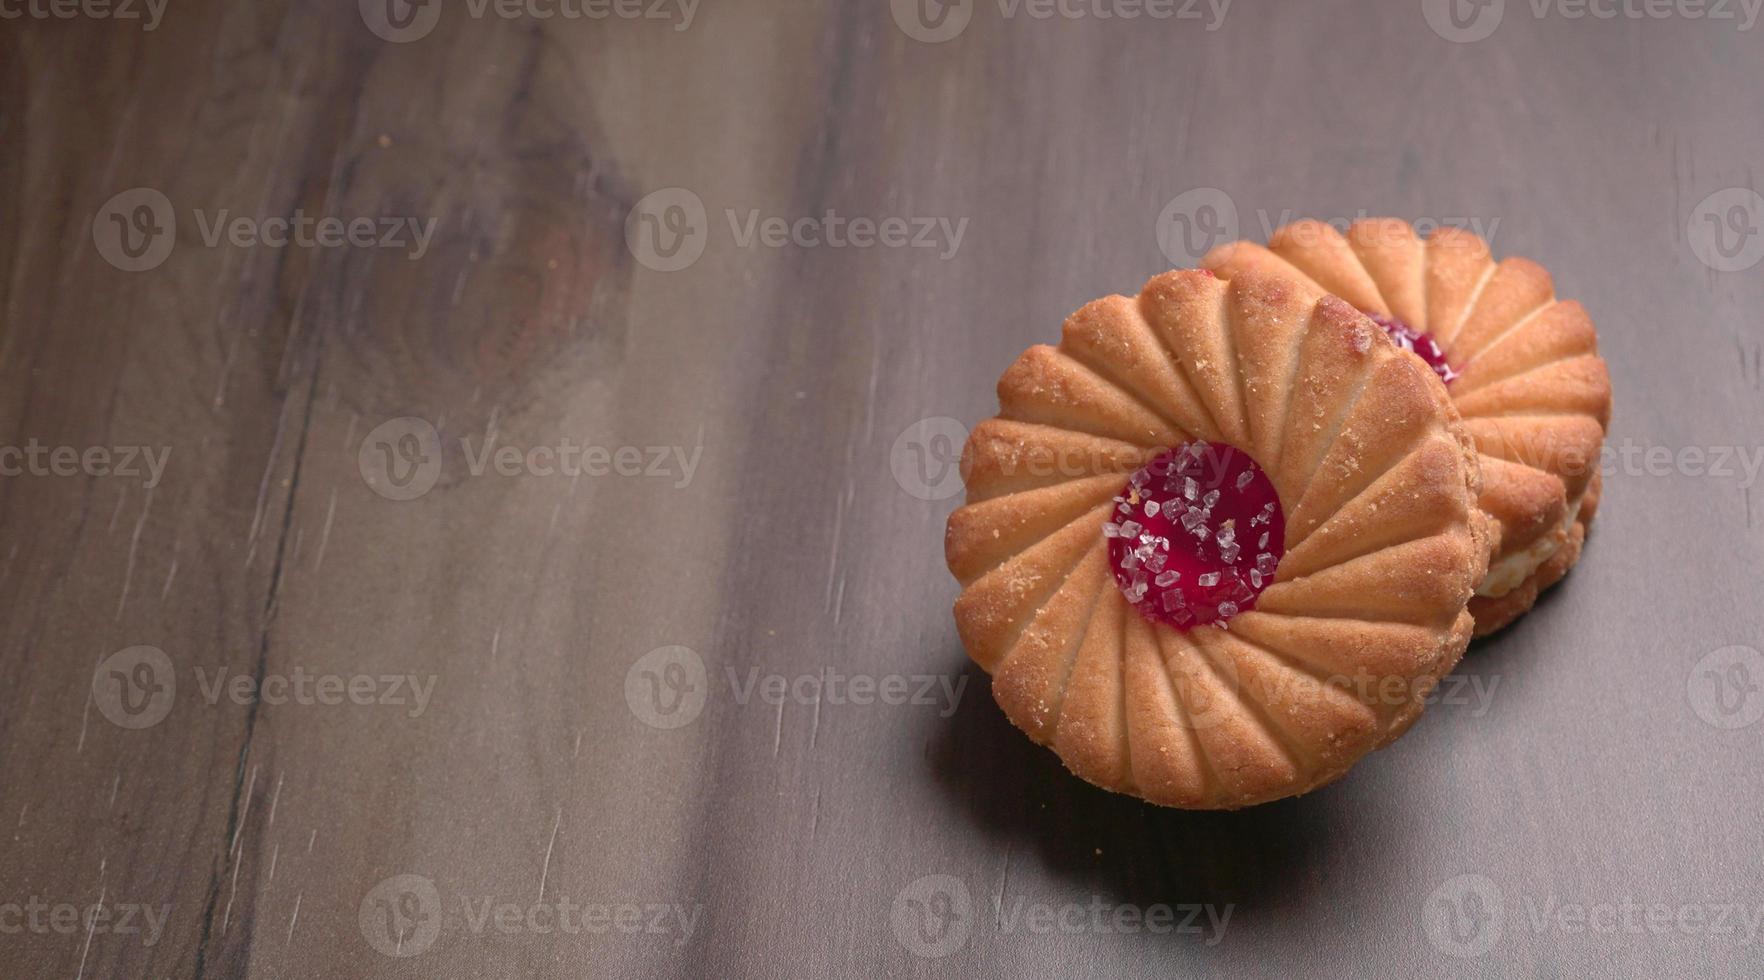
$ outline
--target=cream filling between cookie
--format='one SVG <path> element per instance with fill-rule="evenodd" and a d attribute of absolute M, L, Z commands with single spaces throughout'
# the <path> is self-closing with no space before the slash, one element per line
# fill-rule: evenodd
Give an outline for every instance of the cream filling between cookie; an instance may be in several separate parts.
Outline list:
<path fill-rule="evenodd" d="M 1476 590 L 1476 595 L 1487 598 L 1498 598 L 1518 587 L 1525 581 L 1565 543 L 1567 531 L 1573 527 L 1584 499 L 1584 491 L 1569 508 L 1560 534 L 1546 535 L 1527 549 L 1493 562 L 1481 585 Z"/>

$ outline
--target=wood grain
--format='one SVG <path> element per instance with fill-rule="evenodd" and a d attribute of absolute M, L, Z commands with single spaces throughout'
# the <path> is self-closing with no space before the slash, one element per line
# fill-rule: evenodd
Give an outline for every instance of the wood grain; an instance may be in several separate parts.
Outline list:
<path fill-rule="evenodd" d="M 390 42 L 369 28 L 371 4 L 173 2 L 153 29 L 107 16 L 0 21 L 0 447 L 146 447 L 167 454 L 163 478 L 27 471 L 0 477 L 0 969 L 17 977 L 1417 975 L 1757 975 L 1764 955 L 1737 918 L 1730 930 L 1576 927 L 1573 909 L 1760 910 L 1760 723 L 1733 727 L 1764 703 L 1729 666 L 1759 665 L 1757 649 L 1764 504 L 1741 460 L 1760 459 L 1760 265 L 1725 272 L 1698 259 L 1711 193 L 1757 186 L 1759 36 L 1725 20 L 1586 17 L 1512 2 L 1490 38 L 1455 44 L 1429 29 L 1421 0 L 1371 12 L 1347 0 L 1238 4 L 1193 18 L 1032 17 L 1035 4 L 974 3 L 953 40 L 917 41 L 882 3 L 643 5 L 661 17 L 505 17 L 448 4 L 423 36 Z M 1168 812 L 1086 788 L 1008 726 L 955 639 L 940 541 L 951 489 L 930 436 L 990 415 L 998 372 L 1090 297 L 1130 289 L 1173 263 L 1166 208 L 1229 200 L 1245 238 L 1297 217 L 1389 215 L 1477 226 L 1500 253 L 1537 257 L 1598 322 L 1619 400 L 1603 508 L 1583 565 L 1520 625 L 1479 645 L 1413 733 L 1330 788 L 1235 815 Z M 209 241 L 221 213 L 231 218 L 411 218 L 434 231 L 425 248 Z M 177 220 L 169 256 L 140 272 L 106 259 L 107 202 L 135 187 L 162 193 Z M 1494 888 L 1473 949 L 1427 931 L 1470 884 Z M 168 714 L 143 729 L 111 721 L 135 677 L 176 681 Z M 925 246 L 832 244 L 829 217 L 901 221 Z M 384 497 L 415 446 L 439 464 L 432 489 L 409 500 Z M 139 645 L 163 650 L 170 672 L 110 677 L 106 658 Z M 671 273 L 654 232 L 685 228 L 703 241 L 698 260 Z M 529 450 L 604 449 L 604 469 L 569 477 Z M 110 928 L 137 906 L 166 915 L 159 936 Z M 488 443 L 517 450 L 509 475 L 472 468 Z M 234 695 L 302 681 L 306 702 Z M 1165 905 L 1180 930 L 1122 926 Z M 105 929 L 54 911 L 103 905 Z"/>

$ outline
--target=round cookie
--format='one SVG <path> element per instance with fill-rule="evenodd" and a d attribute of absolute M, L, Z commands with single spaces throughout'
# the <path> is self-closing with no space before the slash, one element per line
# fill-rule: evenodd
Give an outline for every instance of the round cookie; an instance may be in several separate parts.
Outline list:
<path fill-rule="evenodd" d="M 1011 721 L 1089 782 L 1166 806 L 1234 808 L 1298 794 L 1329 782 L 1412 725 L 1439 678 L 1461 658 L 1474 624 L 1466 606 L 1487 567 L 1489 523 L 1475 503 L 1481 485 L 1473 448 L 1437 376 L 1400 351 L 1377 325 L 1342 301 L 1290 279 L 1246 273 L 1227 283 L 1204 271 L 1174 271 L 1151 279 L 1137 297 L 1112 296 L 1092 302 L 1067 319 L 1060 345 L 1031 347 L 1000 378 L 998 415 L 975 426 L 963 455 L 967 500 L 948 520 L 945 557 L 963 588 L 954 613 L 967 652 L 991 676 L 994 697 Z"/>
<path fill-rule="evenodd" d="M 1479 504 L 1499 527 L 1491 546 L 1490 571 L 1470 605 L 1478 636 L 1503 628 L 1532 607 L 1539 593 L 1560 579 L 1578 558 L 1588 522 L 1581 519 L 1597 467 L 1611 412 L 1611 388 L 1592 322 L 1578 302 L 1557 300 L 1549 272 L 1523 257 L 1496 261 L 1478 235 L 1446 227 L 1423 239 L 1407 221 L 1371 218 L 1352 225 L 1345 236 L 1327 223 L 1303 220 L 1276 230 L 1266 247 L 1245 241 L 1219 246 L 1202 263 L 1226 278 L 1252 270 L 1266 275 L 1289 276 L 1343 299 L 1372 317 L 1439 372 L 1479 451 L 1484 487 Z"/>

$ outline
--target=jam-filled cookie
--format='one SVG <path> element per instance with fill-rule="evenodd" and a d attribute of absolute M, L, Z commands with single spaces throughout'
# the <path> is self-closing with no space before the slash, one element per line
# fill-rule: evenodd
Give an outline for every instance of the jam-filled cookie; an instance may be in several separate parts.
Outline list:
<path fill-rule="evenodd" d="M 1323 222 L 1301 221 L 1276 230 L 1267 247 L 1243 241 L 1220 246 L 1202 264 L 1226 278 L 1248 270 L 1294 277 L 1341 298 L 1373 317 L 1402 346 L 1412 350 L 1439 373 L 1480 453 L 1483 487 L 1479 506 L 1496 521 L 1489 572 L 1470 605 L 1478 636 L 1496 631 L 1531 609 L 1541 591 L 1559 581 L 1578 559 L 1600 495 L 1598 463 L 1611 412 L 1611 386 L 1591 320 L 1578 302 L 1557 300 L 1549 272 L 1525 258 L 1494 259 L 1482 238 L 1463 230 L 1444 227 L 1423 240 L 1409 223 L 1395 219 L 1369 219 L 1353 224 L 1345 235 Z"/>
<path fill-rule="evenodd" d="M 1011 720 L 1090 783 L 1162 804 L 1190 808 L 1234 808 L 1304 792 L 1339 777 L 1357 760 L 1399 736 L 1417 718 L 1433 686 L 1462 656 L 1474 625 L 1465 607 L 1487 566 L 1487 520 L 1475 506 L 1480 483 L 1473 449 L 1438 378 L 1402 351 L 1365 314 L 1298 281 L 1247 273 L 1227 282 L 1205 271 L 1174 271 L 1152 279 L 1137 297 L 1113 296 L 1092 302 L 1066 320 L 1060 345 L 1031 347 L 1000 378 L 999 414 L 974 428 L 962 460 L 968 500 L 948 520 L 945 556 L 963 588 L 954 612 L 966 650 L 991 675 L 994 697 Z"/>

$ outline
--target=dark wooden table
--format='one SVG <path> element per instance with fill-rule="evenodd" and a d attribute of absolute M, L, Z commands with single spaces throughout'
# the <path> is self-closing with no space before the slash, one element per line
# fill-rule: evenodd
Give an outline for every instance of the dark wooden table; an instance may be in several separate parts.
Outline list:
<path fill-rule="evenodd" d="M 1757 976 L 1764 971 L 1764 744 L 1760 338 L 1764 39 L 1740 4 L 1629 7 L 1401 2 L 1173 2 L 992 0 L 969 3 L 571 2 L 549 19 L 499 5 L 307 2 L 28 6 L 7 0 L 0 51 L 0 975 L 10 977 L 1043 976 Z M 1474 649 L 1413 733 L 1325 791 L 1231 815 L 1166 812 L 1083 786 L 1006 723 L 956 641 L 941 543 L 962 427 L 990 414 L 999 371 L 1088 298 L 1136 286 L 1231 232 L 1258 239 L 1288 218 L 1370 215 L 1473 226 L 1503 253 L 1541 258 L 1596 317 L 1619 396 L 1602 512 L 1584 563 L 1526 621 Z"/>

